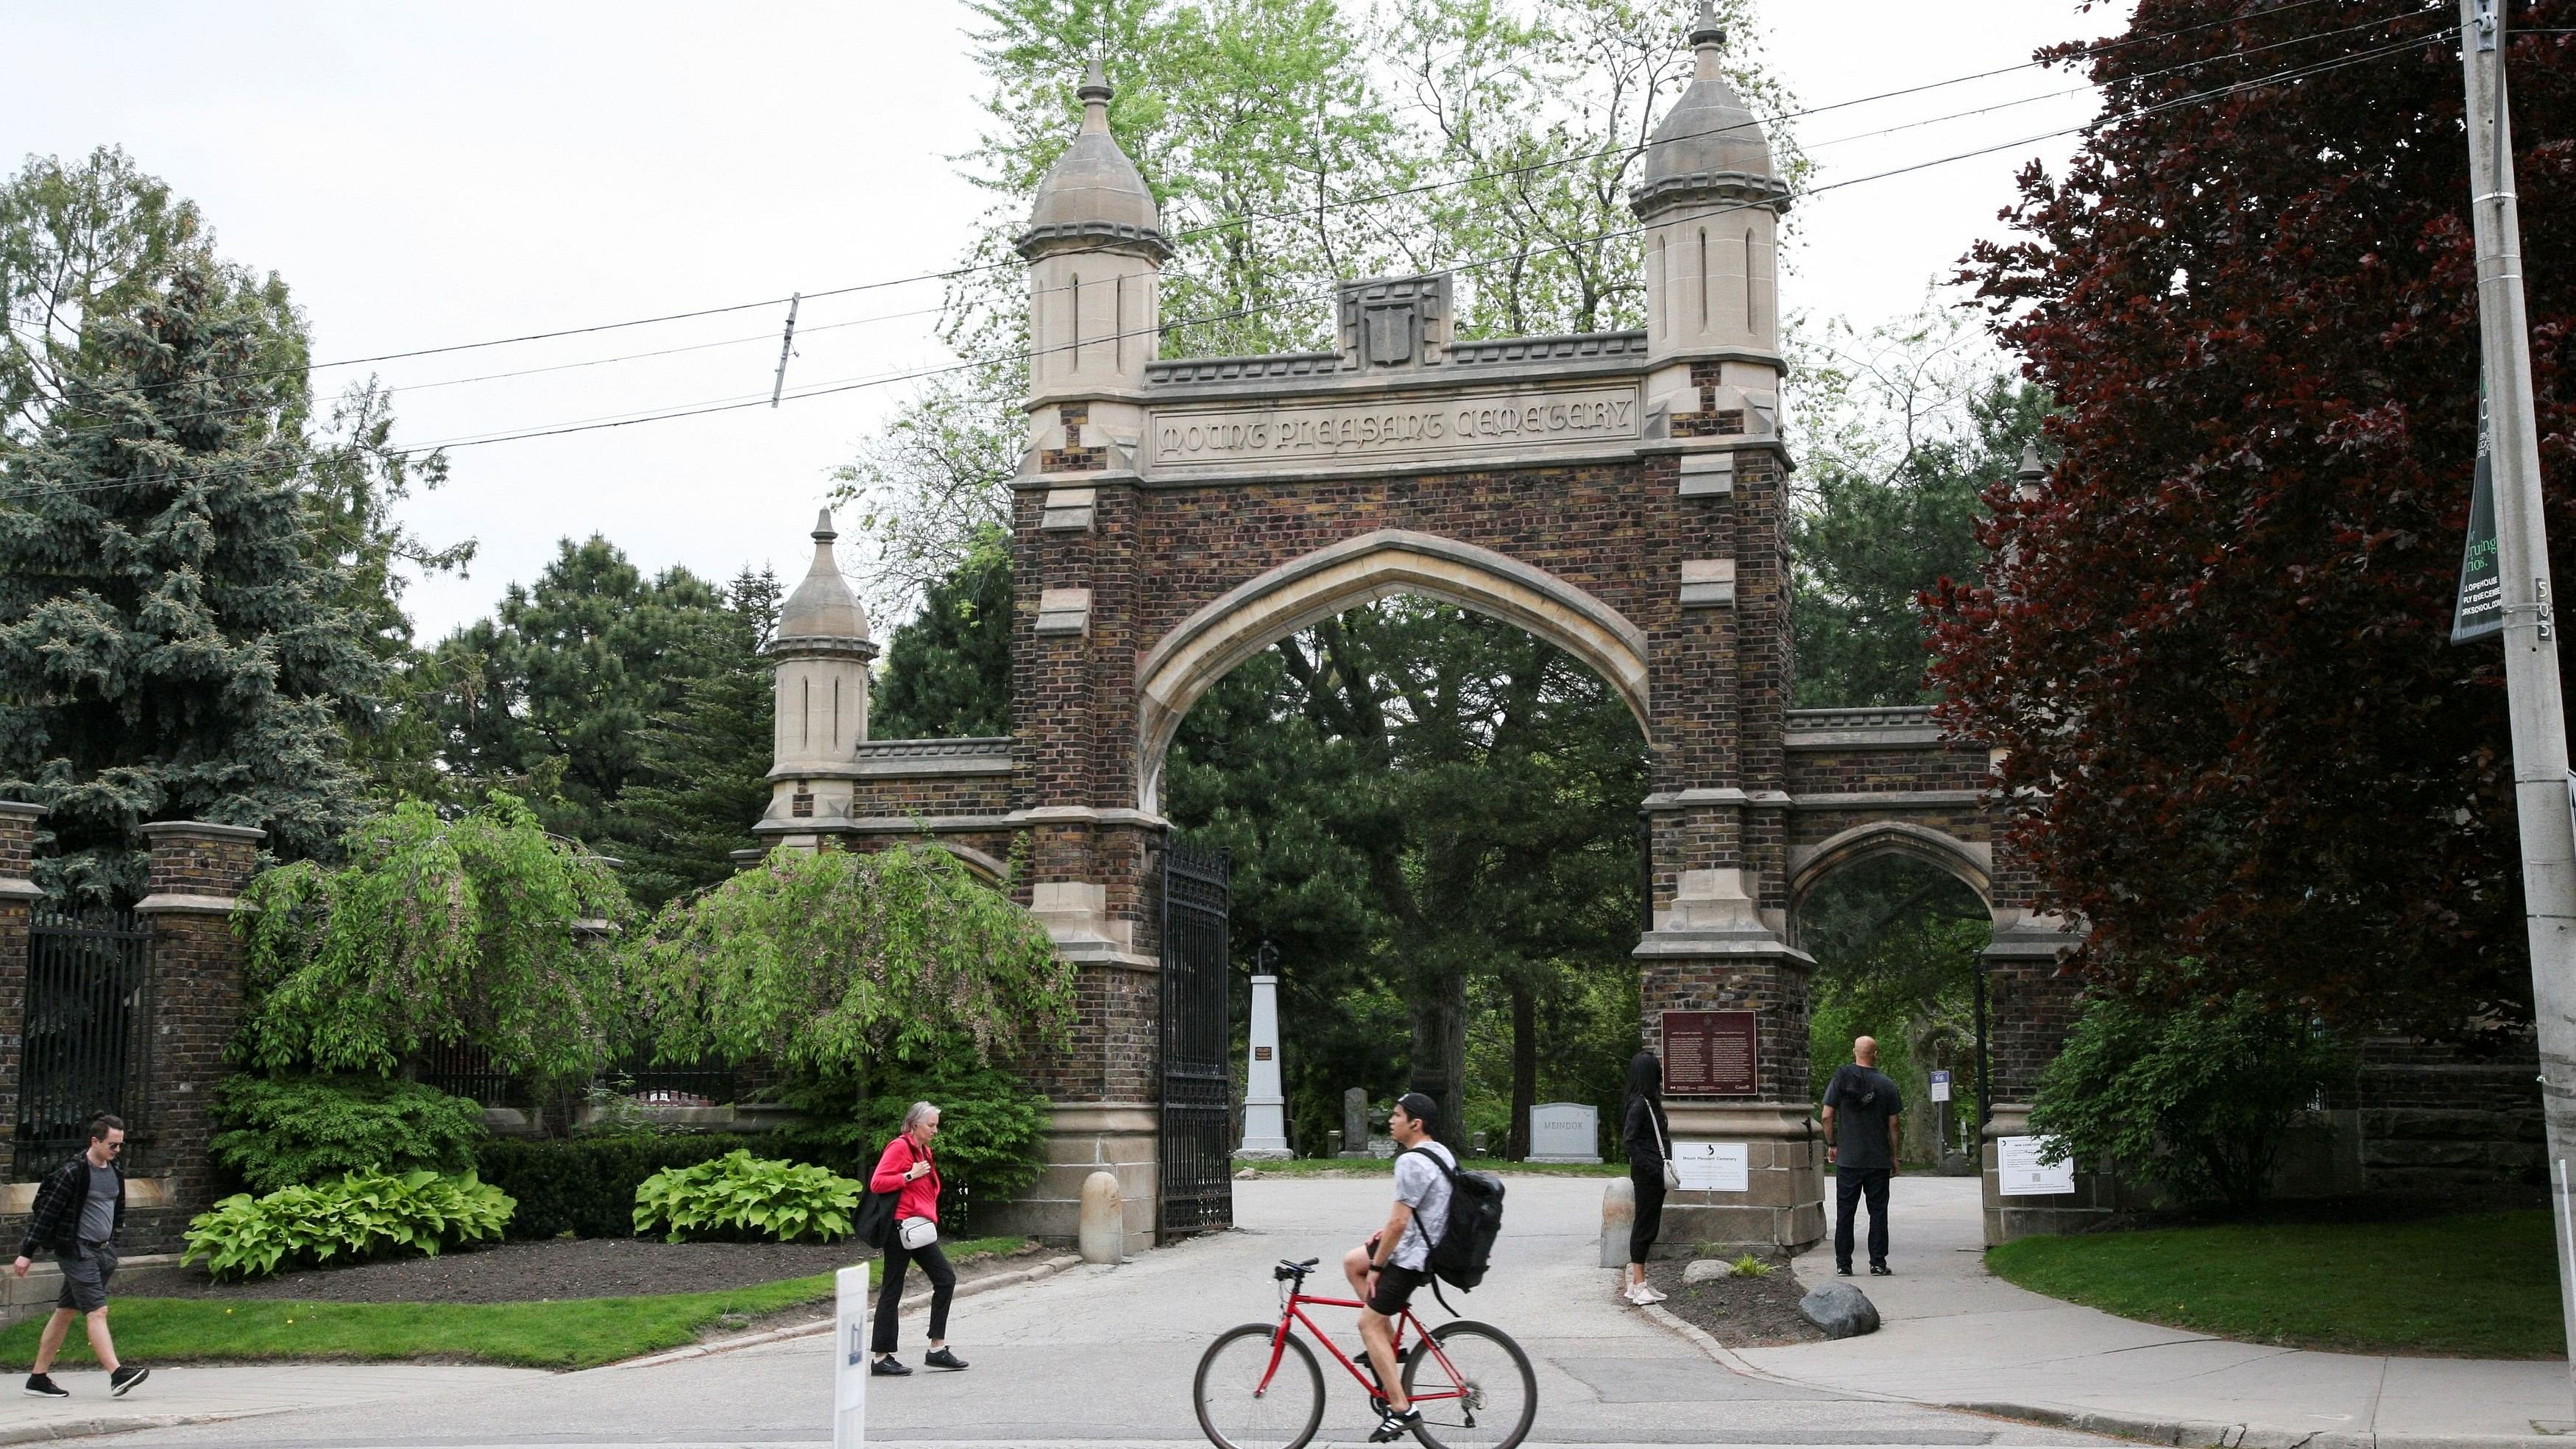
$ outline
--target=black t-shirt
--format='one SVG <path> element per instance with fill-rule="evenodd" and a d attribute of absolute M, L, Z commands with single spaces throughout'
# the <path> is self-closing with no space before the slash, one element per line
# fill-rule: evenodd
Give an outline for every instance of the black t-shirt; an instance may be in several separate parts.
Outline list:
<path fill-rule="evenodd" d="M 1822 1102 L 1835 1110 L 1836 1166 L 1842 1170 L 1893 1169 L 1894 1163 L 1887 1124 L 1904 1109 L 1900 1093 L 1894 1081 L 1872 1068 L 1852 1064 L 1841 1067 L 1829 1083 Z"/>

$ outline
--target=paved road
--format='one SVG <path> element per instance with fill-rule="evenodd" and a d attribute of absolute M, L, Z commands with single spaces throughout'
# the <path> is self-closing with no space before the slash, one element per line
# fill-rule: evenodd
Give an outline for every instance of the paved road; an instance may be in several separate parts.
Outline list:
<path fill-rule="evenodd" d="M 1222 1327 L 1276 1313 L 1268 1266 L 1280 1257 L 1334 1256 L 1385 1214 L 1384 1182 L 1293 1180 L 1238 1183 L 1238 1231 L 962 1304 L 951 1330 L 972 1371 L 873 1384 L 870 1439 L 909 1448 L 1051 1446 L 1073 1449 L 1201 1442 L 1188 1402 L 1189 1377 L 1202 1346 Z M 1639 1445 L 2097 1445 L 2112 1441 L 1740 1376 L 1614 1298 L 1609 1274 L 1595 1266 L 1600 1180 L 1527 1177 L 1513 1181 L 1509 1221 L 1491 1280 L 1460 1308 L 1508 1328 L 1535 1359 L 1542 1402 L 1532 1444 Z M 655 1367 L 532 1377 L 401 1399 L 119 1437 L 118 1446 L 257 1444 L 288 1449 L 478 1449 L 482 1446 L 765 1446 L 818 1443 L 827 1437 L 830 1343 L 813 1338 Z M 1369 1425 L 1360 1393 L 1347 1382 L 1331 1386 L 1321 1444 L 1358 1443 Z M 907 1350 L 918 1351 L 921 1321 L 905 1323 Z"/>

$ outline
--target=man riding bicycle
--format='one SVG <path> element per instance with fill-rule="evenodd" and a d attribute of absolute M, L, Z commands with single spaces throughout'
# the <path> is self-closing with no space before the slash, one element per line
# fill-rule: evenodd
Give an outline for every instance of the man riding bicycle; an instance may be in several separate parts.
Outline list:
<path fill-rule="evenodd" d="M 1364 1305 L 1358 1316 L 1358 1327 L 1380 1387 L 1384 1408 L 1369 1442 L 1390 1442 L 1418 1428 L 1421 1414 L 1412 1409 L 1400 1378 L 1393 1340 L 1394 1319 L 1407 1308 L 1412 1293 L 1429 1279 L 1428 1255 L 1446 1226 L 1451 1190 L 1447 1174 L 1426 1157 L 1434 1155 L 1454 1171 L 1457 1161 L 1449 1149 L 1434 1139 L 1438 1109 L 1431 1097 L 1414 1091 L 1399 1098 L 1389 1117 L 1389 1132 L 1397 1146 L 1394 1201 L 1385 1228 L 1343 1259 L 1346 1276 Z"/>

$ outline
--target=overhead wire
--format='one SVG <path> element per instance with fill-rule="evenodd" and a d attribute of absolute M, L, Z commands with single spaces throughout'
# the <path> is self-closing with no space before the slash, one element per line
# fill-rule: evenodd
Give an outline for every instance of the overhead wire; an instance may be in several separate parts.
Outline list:
<path fill-rule="evenodd" d="M 1817 195 L 2190 106 L 2208 104 L 2248 90 L 2295 81 L 2419 48 L 2437 35 L 2408 38 L 2354 54 L 2308 64 L 2163 101 L 2066 127 L 1807 188 L 1799 196 Z M 402 457 L 689 418 L 767 405 L 770 394 L 762 392 L 527 429 L 503 429 L 382 451 Z M 800 400 L 1031 360 L 1066 348 L 1060 346 L 1001 354 L 927 368 L 843 379 L 786 392 L 785 400 Z M 1131 331 L 1080 340 L 1082 346 L 1190 327 L 1206 327 L 1258 314 L 1330 300 L 1332 293 L 1274 300 Z M 63 488 L 37 487 L 0 493 L 0 499 L 98 491 L 149 484 L 191 483 L 267 470 L 265 464 Z M 1583 245 L 1641 234 L 1649 228 L 1640 225 L 1547 242 L 1515 252 L 1456 263 L 1451 272 L 1473 272 Z M 1712 209 L 1712 216 L 1769 204 L 1750 200 Z"/>

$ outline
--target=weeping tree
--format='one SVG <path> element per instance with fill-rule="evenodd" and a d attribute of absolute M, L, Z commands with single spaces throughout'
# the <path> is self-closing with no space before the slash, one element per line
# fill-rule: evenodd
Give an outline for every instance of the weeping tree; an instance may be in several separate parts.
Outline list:
<path fill-rule="evenodd" d="M 666 1061 L 768 1061 L 788 1074 L 777 1096 L 807 1116 L 789 1140 L 815 1156 L 867 1162 L 897 1126 L 902 1105 L 917 1098 L 941 1105 L 944 1177 L 991 1195 L 1007 1195 L 1035 1179 L 1045 1121 L 1044 1099 L 1002 1067 L 1033 1052 L 1069 1049 L 1076 975 L 1033 915 L 973 875 L 946 849 L 908 842 L 875 852 L 778 852 L 713 889 L 665 906 L 626 951 L 628 983 L 644 1036 Z"/>

